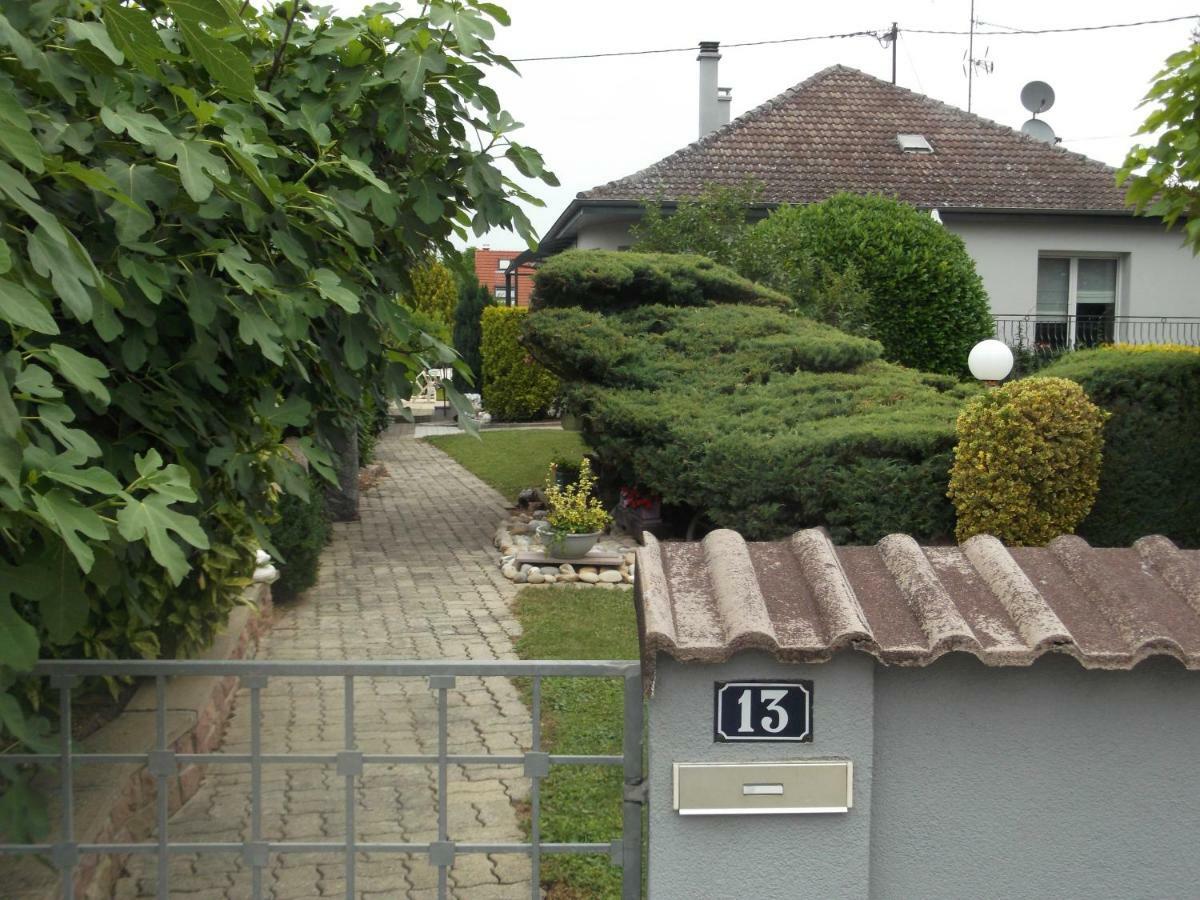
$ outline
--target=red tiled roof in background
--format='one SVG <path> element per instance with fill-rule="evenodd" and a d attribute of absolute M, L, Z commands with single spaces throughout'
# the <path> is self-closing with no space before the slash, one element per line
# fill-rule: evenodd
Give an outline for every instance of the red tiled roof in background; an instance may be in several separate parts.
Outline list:
<path fill-rule="evenodd" d="M 1034 139 L 1008 127 L 841 65 L 823 70 L 721 128 L 639 172 L 578 194 L 580 199 L 640 200 L 646 198 L 674 199 L 699 195 L 707 184 L 739 185 L 749 178 L 763 184 L 763 203 L 814 203 L 840 191 L 891 196 L 924 208 L 958 208 L 1128 211 L 1122 190 L 1116 186 L 1114 169 L 1082 155 Z M 897 134 L 922 134 L 932 145 L 933 153 L 902 152 L 897 142 Z"/>
<path fill-rule="evenodd" d="M 504 298 L 506 268 L 501 267 L 502 261 L 510 261 L 520 254 L 522 250 L 494 250 L 487 248 L 475 248 L 475 271 L 478 281 L 489 289 L 494 297 L 499 290 L 501 302 Z M 517 306 L 528 307 L 533 286 L 533 275 L 535 271 L 532 267 L 522 266 L 517 275 Z"/>

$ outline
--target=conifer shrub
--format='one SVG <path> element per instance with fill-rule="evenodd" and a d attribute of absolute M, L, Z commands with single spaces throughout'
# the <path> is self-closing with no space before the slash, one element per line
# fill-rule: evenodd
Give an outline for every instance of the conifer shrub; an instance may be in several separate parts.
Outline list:
<path fill-rule="evenodd" d="M 531 357 L 528 350 L 520 343 L 522 328 L 528 310 L 516 307 L 489 306 L 483 311 L 480 349 L 483 371 L 482 396 L 485 409 L 499 421 L 527 421 L 543 417 L 555 403 L 560 391 L 559 380 Z"/>
<path fill-rule="evenodd" d="M 271 542 L 280 555 L 277 566 L 281 575 L 271 588 L 274 598 L 285 600 L 296 597 L 315 584 L 319 571 L 320 553 L 331 535 L 331 525 L 325 509 L 323 485 L 311 479 L 306 497 L 290 493 L 282 496 L 277 511 L 278 519 L 270 528 Z"/>
<path fill-rule="evenodd" d="M 907 531 L 926 539 L 945 538 L 954 530 L 954 511 L 945 494 L 954 443 L 954 422 L 964 398 L 978 389 L 949 377 L 912 371 L 881 360 L 881 345 L 781 310 L 723 301 L 715 286 L 702 305 L 629 305 L 604 313 L 592 302 L 581 308 L 543 308 L 529 316 L 523 340 L 534 356 L 563 379 L 565 402 L 580 418 L 584 435 L 608 478 L 651 494 L 709 526 L 735 528 L 751 539 L 776 539 L 803 527 L 826 526 L 839 542 L 872 542 L 892 531 Z"/>
<path fill-rule="evenodd" d="M 482 381 L 482 364 L 480 352 L 482 333 L 482 316 L 484 309 L 491 305 L 492 299 L 486 287 L 478 282 L 471 284 L 466 284 L 461 288 L 454 314 L 453 335 L 453 346 L 471 372 L 470 382 L 457 370 L 454 375 L 455 385 L 461 389 L 480 389 Z"/>
<path fill-rule="evenodd" d="M 1073 352 L 1042 372 L 1078 382 L 1093 402 L 1112 415 L 1105 428 L 1104 454 L 1095 506 L 1079 528 L 1079 533 L 1095 546 L 1126 546 L 1146 534 L 1163 534 L 1185 547 L 1200 547 L 1200 468 L 1196 464 L 1196 448 L 1200 446 L 1200 356 L 1195 347 L 1140 345 Z"/>
<path fill-rule="evenodd" d="M 786 308 L 792 302 L 784 295 L 747 279 L 705 257 L 688 254 L 644 253 L 591 250 L 572 250 L 554 256 L 544 262 L 538 270 L 531 302 L 532 309 L 571 307 L 613 312 L 645 304 L 660 304 L 670 306 L 704 306 L 719 302 L 734 302 Z"/>
<path fill-rule="evenodd" d="M 955 447 L 949 494 L 957 511 L 956 536 L 960 542 L 978 534 L 990 534 L 1012 545 L 1041 545 L 1064 533 L 1072 533 L 1092 508 L 1098 490 L 1103 442 L 1103 427 L 1108 415 L 1091 402 L 1077 383 L 1063 378 L 1034 377 L 1007 384 L 974 398 L 957 418 L 958 443 Z"/>

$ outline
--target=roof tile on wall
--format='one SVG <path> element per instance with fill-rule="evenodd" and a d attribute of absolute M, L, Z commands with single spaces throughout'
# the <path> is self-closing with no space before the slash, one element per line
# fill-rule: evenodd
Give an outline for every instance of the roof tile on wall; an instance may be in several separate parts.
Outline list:
<path fill-rule="evenodd" d="M 660 542 L 648 535 L 637 559 L 637 602 L 644 671 L 650 680 L 658 652 L 682 661 L 720 662 L 743 650 L 763 650 L 789 662 L 823 662 L 845 648 L 866 652 L 885 664 L 923 666 L 950 652 L 967 652 L 991 666 L 1028 665 L 1047 651 L 1068 654 L 1088 668 L 1129 669 L 1148 656 L 1170 655 L 1191 669 L 1200 669 L 1200 551 L 1180 549 L 1161 535 L 1142 538 L 1132 548 L 1094 549 L 1079 537 L 1064 535 L 1042 548 L 1007 548 L 993 536 L 977 536 L 958 546 L 921 546 L 909 535 L 889 535 L 872 547 L 836 547 L 822 529 L 809 529 L 777 542 L 747 543 L 735 531 L 716 530 L 699 542 Z"/>

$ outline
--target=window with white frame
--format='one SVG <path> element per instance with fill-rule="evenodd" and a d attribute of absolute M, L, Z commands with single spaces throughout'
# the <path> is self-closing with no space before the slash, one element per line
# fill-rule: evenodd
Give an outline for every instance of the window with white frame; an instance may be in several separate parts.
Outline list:
<path fill-rule="evenodd" d="M 510 264 L 510 260 L 504 259 L 499 259 L 497 265 L 499 271 L 503 271 L 508 269 Z"/>
<path fill-rule="evenodd" d="M 1038 262 L 1036 307 L 1037 319 L 1035 339 L 1038 344 L 1055 348 L 1095 345 L 1112 341 L 1119 288 L 1120 257 L 1116 256 L 1092 256 L 1042 255 Z"/>

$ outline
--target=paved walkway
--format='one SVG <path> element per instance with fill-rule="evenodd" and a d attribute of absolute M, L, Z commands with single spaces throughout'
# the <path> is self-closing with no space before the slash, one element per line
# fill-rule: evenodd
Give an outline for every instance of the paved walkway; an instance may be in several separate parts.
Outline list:
<path fill-rule="evenodd" d="M 500 495 L 438 451 L 393 429 L 378 445 L 378 459 L 390 473 L 361 497 L 361 521 L 338 525 L 323 557 L 319 583 L 297 602 L 280 608 L 259 656 L 278 659 L 513 658 L 512 639 L 519 629 L 508 608 L 514 590 L 498 570 L 491 542 L 505 505 Z M 267 840 L 340 841 L 344 834 L 344 779 L 325 765 L 265 765 L 263 833 Z M 356 821 L 358 841 L 436 841 L 436 768 L 368 765 L 358 783 Z M 343 749 L 342 679 L 282 678 L 271 681 L 262 696 L 264 752 L 327 752 Z M 356 679 L 355 723 L 359 749 L 369 753 L 437 753 L 436 707 L 423 679 Z M 507 679 L 460 679 L 449 695 L 449 747 L 452 753 L 510 753 L 529 745 L 529 716 Z M 523 840 L 513 805 L 528 791 L 519 767 L 451 767 L 449 791 L 449 835 L 452 840 L 494 843 Z M 242 841 L 248 837 L 250 780 L 248 766 L 210 766 L 205 787 L 172 817 L 168 832 L 172 841 Z M 188 900 L 231 900 L 250 896 L 250 871 L 234 853 L 172 858 L 170 895 Z M 345 895 L 343 854 L 272 856 L 264 895 L 289 900 Z M 529 860 L 516 855 L 458 856 L 450 873 L 451 895 L 481 900 L 529 896 Z M 436 897 L 437 870 L 418 856 L 360 854 L 355 885 L 361 898 Z M 115 893 L 116 898 L 154 897 L 154 857 L 135 857 Z M 222 748 L 229 752 L 249 752 L 249 697 L 240 691 Z"/>

